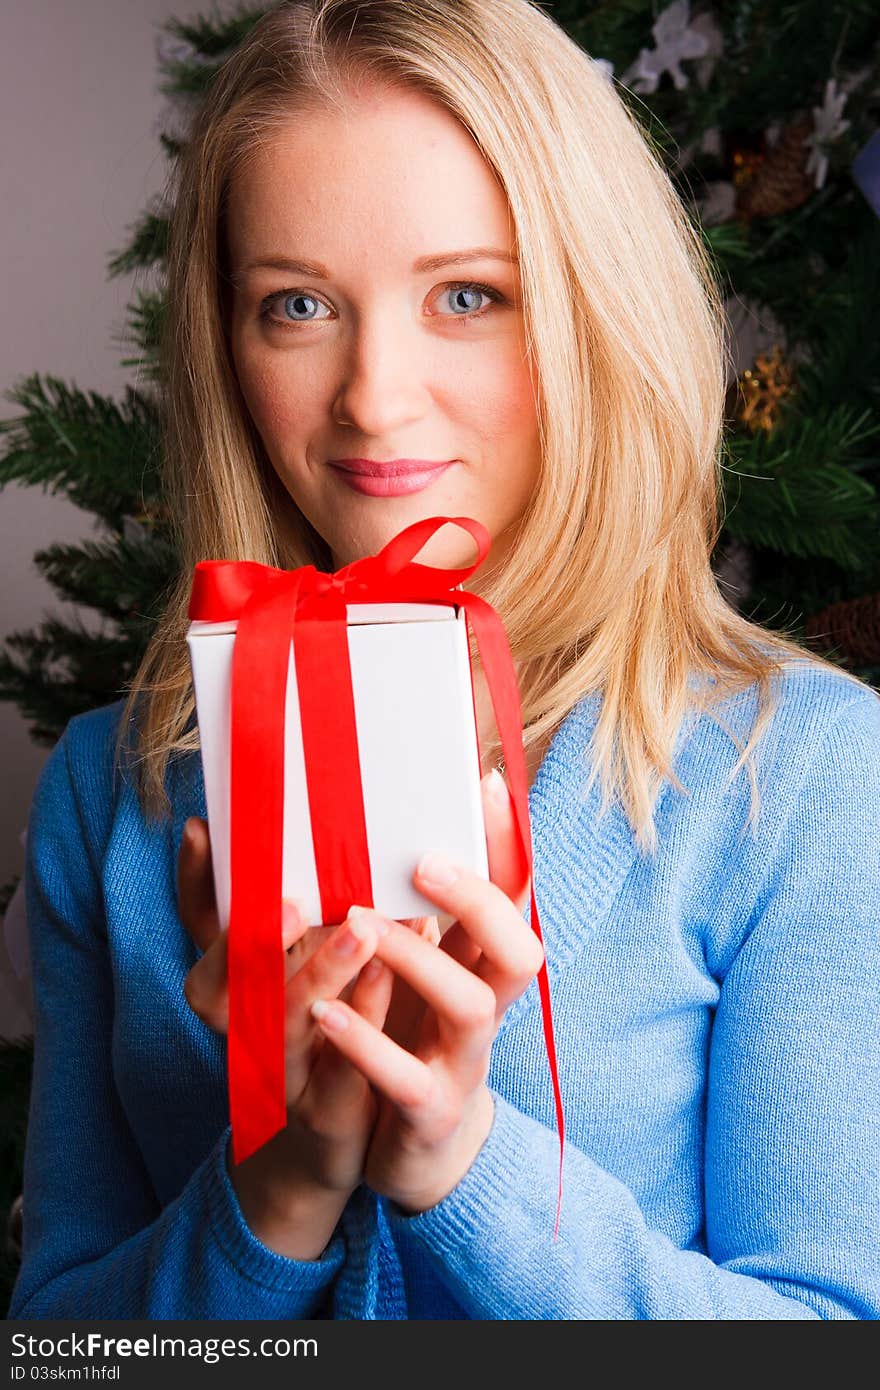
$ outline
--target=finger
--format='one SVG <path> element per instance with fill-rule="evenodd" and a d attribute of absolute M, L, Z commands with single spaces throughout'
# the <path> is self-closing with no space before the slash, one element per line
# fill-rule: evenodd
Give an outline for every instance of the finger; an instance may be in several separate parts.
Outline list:
<path fill-rule="evenodd" d="M 378 956 L 373 956 L 360 971 L 352 990 L 350 1002 L 353 1010 L 375 1027 L 381 1029 L 385 1023 L 392 995 L 394 980 L 393 973 Z"/>
<path fill-rule="evenodd" d="M 520 842 L 513 813 L 513 803 L 504 780 L 495 768 L 481 779 L 481 794 L 486 835 L 488 863 L 490 880 L 502 889 L 521 909 L 525 902 L 529 884 L 528 866 Z M 456 921 L 442 936 L 441 949 L 468 969 L 475 969 L 482 954 L 481 948 Z"/>
<path fill-rule="evenodd" d="M 360 1097 L 366 1080 L 344 1055 L 335 1048 L 322 1046 L 310 1075 L 309 1084 L 322 1107 L 328 1110 L 344 1110 L 347 1105 L 355 1105 Z M 354 982 L 351 994 L 351 1007 L 367 1023 L 381 1031 L 384 1025 L 393 989 L 393 974 L 375 955 L 363 967 Z"/>
<path fill-rule="evenodd" d="M 323 1050 L 323 1039 L 310 1012 L 310 1006 L 315 997 L 336 997 L 355 981 L 360 971 L 374 953 L 377 937 L 376 927 L 360 922 L 358 915 L 350 912 L 345 921 L 331 930 L 326 940 L 286 985 L 285 1056 L 285 1075 L 289 1094 L 301 1095 L 307 1087 L 318 1103 L 320 1094 L 315 1088 L 325 1066 L 333 1071 L 329 1060 L 324 1063 L 316 1079 L 314 1074 Z M 342 1085 L 337 1071 L 335 1078 L 331 1077 L 331 1083 L 338 1088 L 336 1094 L 349 1098 L 360 1083 L 352 1076 Z"/>
<path fill-rule="evenodd" d="M 414 873 L 415 886 L 444 909 L 454 913 L 460 926 L 481 950 L 482 958 L 476 963 L 475 974 L 491 986 L 503 1012 L 524 990 L 540 969 L 544 954 L 538 938 L 515 905 L 499 886 L 486 880 L 460 865 L 451 864 L 444 855 L 425 855 Z"/>
<path fill-rule="evenodd" d="M 188 973 L 184 983 L 184 994 L 190 1006 L 200 1019 L 213 1029 L 224 1034 L 228 1032 L 229 1001 L 228 996 L 228 931 L 220 931 Z M 299 904 L 295 900 L 283 899 L 282 904 L 282 945 L 288 953 L 285 957 L 285 979 L 291 978 L 300 965 L 290 953 L 297 942 L 301 941 L 308 929 Z"/>
<path fill-rule="evenodd" d="M 481 781 L 482 804 L 486 831 L 489 877 L 504 893 L 522 909 L 527 899 L 530 878 L 527 860 L 521 843 L 514 813 L 513 802 L 506 784 L 500 773 L 494 767 Z"/>
<path fill-rule="evenodd" d="M 282 943 L 285 953 L 285 984 L 289 981 L 322 943 L 329 933 L 327 929 L 309 927 L 301 902 L 296 899 L 282 898 Z"/>
<path fill-rule="evenodd" d="M 440 926 L 436 915 L 397 919 L 404 925 L 408 927 L 418 935 L 435 945 L 439 944 L 441 937 Z"/>
<path fill-rule="evenodd" d="M 469 970 L 475 970 L 482 956 L 482 952 L 480 948 L 471 938 L 459 922 L 454 922 L 450 929 L 445 933 L 438 948 Z"/>
<path fill-rule="evenodd" d="M 444 1052 L 452 1061 L 469 1060 L 484 1053 L 496 1029 L 497 1001 L 491 987 L 427 941 L 393 921 L 386 919 L 389 930 L 378 938 L 376 953 L 395 974 L 407 982 L 435 1013 L 440 1043 Z M 371 918 L 378 915 L 367 909 L 363 916 Z"/>
<path fill-rule="evenodd" d="M 282 898 L 282 944 L 285 951 L 289 951 L 297 941 L 301 939 L 309 929 L 303 911 L 301 903 L 296 899 Z"/>
<path fill-rule="evenodd" d="M 190 817 L 184 824 L 177 861 L 177 887 L 178 909 L 181 922 L 200 951 L 204 952 L 217 937 L 220 930 L 214 888 L 210 842 L 207 821 L 199 817 Z"/>
<path fill-rule="evenodd" d="M 314 1035 L 313 1023 L 308 1011 L 315 997 L 335 997 L 352 981 L 375 952 L 380 924 L 363 920 L 359 911 L 350 913 L 343 923 L 332 929 L 326 940 L 295 973 L 286 986 L 288 1044 L 294 1048 Z"/>
<path fill-rule="evenodd" d="M 181 920 L 199 949 L 205 953 L 220 935 L 213 874 L 210 840 L 207 821 L 199 817 L 190 817 L 184 824 L 177 866 L 177 888 Z M 287 952 L 310 930 L 300 902 L 295 899 L 282 899 L 282 939 L 284 948 Z"/>
<path fill-rule="evenodd" d="M 424 1118 L 425 1107 L 430 1105 L 436 1090 L 435 1075 L 428 1066 L 375 1028 L 341 1001 L 318 999 L 311 1004 L 311 1013 L 321 1034 L 337 1048 L 362 1075 L 407 1116 Z"/>
<path fill-rule="evenodd" d="M 228 1032 L 229 1007 L 228 990 L 228 931 L 222 931 L 189 971 L 184 981 L 183 992 L 191 1009 L 210 1028 L 224 1034 Z"/>

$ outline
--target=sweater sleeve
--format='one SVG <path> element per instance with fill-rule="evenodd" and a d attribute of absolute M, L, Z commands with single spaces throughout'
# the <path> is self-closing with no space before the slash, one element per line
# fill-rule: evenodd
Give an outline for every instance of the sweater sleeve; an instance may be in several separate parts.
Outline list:
<path fill-rule="evenodd" d="M 41 771 L 28 820 L 25 885 L 35 1012 L 34 1062 L 24 1161 L 22 1260 L 10 1302 L 9 1319 L 221 1319 L 313 1318 L 342 1262 L 345 1247 L 338 1231 L 318 1261 L 291 1260 L 265 1247 L 246 1224 L 226 1167 L 228 1124 L 174 1200 L 161 1208 L 114 1083 L 112 1064 L 114 989 L 97 862 L 71 765 L 71 728 L 69 724 Z"/>
<path fill-rule="evenodd" d="M 553 1240 L 558 1168 L 558 1135 L 495 1094 L 494 1126 L 470 1170 L 441 1203 L 412 1217 L 390 1203 L 390 1222 L 415 1237 L 470 1317 L 486 1319 L 875 1319 L 880 1316 L 880 1198 L 875 1167 L 880 1138 L 880 700 L 870 694 L 850 702 L 812 756 L 766 859 L 766 870 L 752 895 L 745 931 L 725 965 L 709 1048 L 704 1172 L 706 1253 L 682 1249 L 647 1224 L 631 1190 L 577 1149 L 566 1143 L 563 1202 L 558 1240 Z"/>

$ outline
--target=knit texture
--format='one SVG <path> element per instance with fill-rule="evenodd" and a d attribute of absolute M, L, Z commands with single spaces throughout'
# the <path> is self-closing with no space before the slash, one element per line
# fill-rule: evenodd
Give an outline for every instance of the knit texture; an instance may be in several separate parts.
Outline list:
<path fill-rule="evenodd" d="M 73 718 L 42 769 L 30 812 L 25 889 L 35 1002 L 35 1060 L 25 1159 L 23 1258 L 9 1311 L 10 1318 L 657 1319 L 874 1319 L 880 1314 L 880 1026 L 880 698 L 805 659 L 782 677 L 780 709 L 759 747 L 760 821 L 746 830 L 751 788 L 731 738 L 711 716 L 690 714 L 678 736 L 674 765 L 687 794 L 664 782 L 656 809 L 659 851 L 642 855 L 619 804 L 599 818 L 600 786 L 583 791 L 599 697 L 582 699 L 557 730 L 529 794 L 537 891 L 550 981 L 567 1132 L 560 1237 L 553 1242 L 559 1146 L 536 982 L 507 1010 L 493 1047 L 489 1080 L 495 1104 L 494 1126 L 471 1168 L 445 1200 L 413 1217 L 362 1185 L 352 1196 L 322 1259 L 298 1262 L 268 1250 L 246 1225 L 226 1168 L 229 1127 L 225 1042 L 190 1011 L 182 987 L 198 952 L 176 914 L 176 855 L 185 818 L 206 813 L 200 757 L 188 754 L 169 767 L 173 821 L 148 828 L 131 787 L 111 767 L 121 701 Z M 742 742 L 757 708 L 752 689 L 726 701 L 720 713 Z"/>

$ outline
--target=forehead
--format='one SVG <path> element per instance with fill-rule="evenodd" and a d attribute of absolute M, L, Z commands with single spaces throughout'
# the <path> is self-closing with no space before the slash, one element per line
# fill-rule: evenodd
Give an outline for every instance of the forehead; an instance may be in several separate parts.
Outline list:
<path fill-rule="evenodd" d="M 307 108 L 264 136 L 231 181 L 227 210 L 227 236 L 234 270 L 253 257 L 276 253 L 317 259 L 329 264 L 377 253 L 388 262 L 397 256 L 410 262 L 418 255 L 484 243 L 513 250 L 513 231 L 505 192 L 466 128 L 438 102 L 412 89 L 371 87 L 346 93 L 342 105 Z"/>

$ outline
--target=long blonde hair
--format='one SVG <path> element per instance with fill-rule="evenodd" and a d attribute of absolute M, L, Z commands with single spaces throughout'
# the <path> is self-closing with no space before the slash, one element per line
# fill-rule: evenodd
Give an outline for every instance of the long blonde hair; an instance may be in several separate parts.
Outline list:
<path fill-rule="evenodd" d="M 129 687 L 116 750 L 133 730 L 135 779 L 143 811 L 154 819 L 170 812 L 164 777 L 170 756 L 199 747 L 185 631 L 193 568 L 203 559 L 253 560 L 274 566 L 332 568 L 327 545 L 297 508 L 272 469 L 239 391 L 228 346 L 225 205 L 231 178 L 260 142 L 299 111 L 344 96 L 346 82 L 361 75 L 417 89 L 443 104 L 468 130 L 507 194 L 517 241 L 528 346 L 539 376 L 540 478 L 507 561 L 481 592 L 501 615 L 519 673 L 525 746 L 545 741 L 581 698 L 599 690 L 603 701 L 589 751 L 603 790 L 603 813 L 618 796 L 642 851 L 656 849 L 653 807 L 664 776 L 680 788 L 670 760 L 685 711 L 756 683 L 759 713 L 745 749 L 729 729 L 753 784 L 750 818 L 756 825 L 760 797 L 750 758 L 779 701 L 774 678 L 791 658 L 832 666 L 786 635 L 748 621 L 720 593 L 709 559 L 719 534 L 721 444 L 728 350 L 723 308 L 707 254 L 658 156 L 599 66 L 531 0 L 290 0 L 265 14 L 214 77 L 174 174 L 162 359 L 165 391 L 164 479 L 181 561 L 153 638 Z M 483 751 L 491 761 L 501 752 L 497 740 Z"/>

